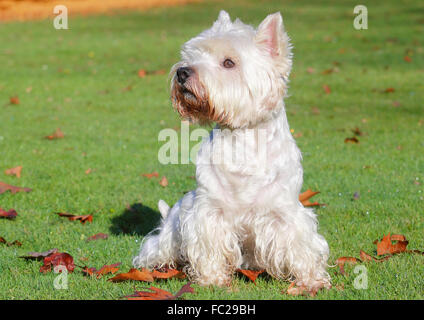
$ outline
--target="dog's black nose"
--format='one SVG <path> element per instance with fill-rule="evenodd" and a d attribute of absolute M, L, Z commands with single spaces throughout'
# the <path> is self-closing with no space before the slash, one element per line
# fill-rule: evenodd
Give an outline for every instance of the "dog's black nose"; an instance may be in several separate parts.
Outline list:
<path fill-rule="evenodd" d="M 181 67 L 177 69 L 177 77 L 178 81 L 181 85 L 185 83 L 186 81 L 192 74 L 194 72 L 192 68 L 188 67 Z"/>

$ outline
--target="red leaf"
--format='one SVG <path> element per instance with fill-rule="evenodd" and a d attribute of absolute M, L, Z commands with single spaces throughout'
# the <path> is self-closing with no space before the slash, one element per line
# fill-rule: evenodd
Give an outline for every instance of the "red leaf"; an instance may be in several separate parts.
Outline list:
<path fill-rule="evenodd" d="M 331 88 L 329 86 L 325 84 L 324 86 L 323 84 L 323 88 L 326 94 L 330 94 L 331 92 Z"/>
<path fill-rule="evenodd" d="M 73 271 L 75 267 L 73 259 L 73 257 L 67 253 L 62 253 L 56 252 L 44 258 L 43 265 L 40 269 L 40 272 L 45 273 L 51 271 L 51 268 L 54 267 L 61 265 L 65 266 L 66 268 L 69 272 L 73 272 Z"/>
<path fill-rule="evenodd" d="M 20 101 L 18 96 L 12 96 L 14 97 L 10 97 L 10 104 L 16 105 L 20 104 Z"/>
<path fill-rule="evenodd" d="M 358 139 L 355 137 L 347 137 L 349 138 L 345 138 L 344 142 L 347 143 L 359 144 L 360 143 Z"/>
<path fill-rule="evenodd" d="M 50 135 L 45 137 L 46 139 L 51 140 L 60 139 L 64 138 L 64 134 L 61 130 L 60 128 L 57 128 L 55 132 Z"/>
<path fill-rule="evenodd" d="M 346 273 L 344 269 L 344 266 L 346 263 L 355 264 L 360 261 L 357 258 L 353 257 L 341 257 L 336 260 L 336 264 L 339 265 L 340 271 L 341 274 L 345 275 Z"/>
<path fill-rule="evenodd" d="M 153 276 L 151 274 L 148 270 L 143 268 L 142 270 L 134 269 L 130 269 L 128 273 L 121 273 L 112 278 L 108 279 L 108 281 L 117 282 L 125 281 L 129 280 L 140 281 L 153 282 L 154 280 Z"/>
<path fill-rule="evenodd" d="M 255 281 L 259 275 L 260 274 L 264 272 L 264 270 L 260 270 L 256 271 L 252 270 L 238 269 L 235 271 L 241 273 L 244 275 L 248 278 L 253 282 L 256 284 Z"/>
<path fill-rule="evenodd" d="M 384 236 L 382 240 L 379 242 L 377 242 L 377 255 L 392 254 L 400 253 L 406 251 L 406 248 L 409 242 L 406 239 L 403 235 L 396 235 L 392 238 L 389 233 L 388 235 Z M 396 241 L 396 243 L 392 245 L 392 241 Z"/>
<path fill-rule="evenodd" d="M 148 173 L 142 174 L 142 176 L 147 177 L 149 179 L 153 177 L 159 177 L 159 173 L 155 171 L 151 173 Z"/>
<path fill-rule="evenodd" d="M 30 192 L 33 190 L 29 188 L 23 188 L 10 185 L 3 182 L 0 182 L 0 194 L 2 194 L 7 191 L 9 191 L 13 194 L 17 193 L 18 192 Z"/>
<path fill-rule="evenodd" d="M 8 246 L 14 246 L 12 245 L 18 246 L 22 246 L 22 243 L 20 241 L 16 240 L 10 243 L 6 241 L 3 237 L 0 237 L 0 243 L 2 243 Z"/>
<path fill-rule="evenodd" d="M 14 219 L 16 218 L 18 214 L 14 209 L 9 209 L 11 210 L 6 211 L 1 208 L 0 209 L 0 218 Z"/>
<path fill-rule="evenodd" d="M 101 233 L 97 233 L 99 234 L 96 234 L 92 236 L 88 237 L 86 241 L 91 241 L 101 239 L 106 239 L 110 236 L 107 234 Z"/>
<path fill-rule="evenodd" d="M 55 248 L 44 252 L 30 252 L 26 255 L 28 256 L 19 256 L 21 257 L 19 258 L 40 260 L 55 253 L 57 253 L 58 249 Z"/>
<path fill-rule="evenodd" d="M 317 191 L 313 191 L 309 189 L 299 195 L 299 200 L 302 204 L 303 206 L 308 207 L 316 206 L 320 206 L 324 205 L 317 202 L 314 202 L 312 203 L 308 200 L 312 197 L 321 192 Z"/>
<path fill-rule="evenodd" d="M 73 221 L 78 220 L 83 224 L 85 224 L 87 221 L 91 223 L 93 219 L 93 216 L 91 215 L 75 215 L 67 213 L 55 213 L 57 214 L 61 217 L 65 217 L 69 219 L 67 220 Z"/>
<path fill-rule="evenodd" d="M 154 287 L 151 287 L 147 289 L 151 291 L 137 291 L 132 295 L 127 296 L 125 297 L 129 300 L 174 300 L 181 296 L 182 294 L 187 293 L 194 293 L 194 289 L 191 287 L 191 283 L 189 282 L 186 284 L 174 295 L 173 296 L 171 292 L 165 290 Z"/>
<path fill-rule="evenodd" d="M 167 268 L 163 268 L 159 271 L 160 270 L 153 270 L 151 273 L 152 277 L 156 279 L 164 279 L 177 278 L 182 279 L 186 277 L 184 273 L 181 271 L 174 269 Z"/>
<path fill-rule="evenodd" d="M 18 178 L 22 177 L 21 176 L 21 171 L 23 167 L 21 166 L 19 166 L 17 167 L 5 170 L 5 174 L 8 175 L 14 175 Z"/>

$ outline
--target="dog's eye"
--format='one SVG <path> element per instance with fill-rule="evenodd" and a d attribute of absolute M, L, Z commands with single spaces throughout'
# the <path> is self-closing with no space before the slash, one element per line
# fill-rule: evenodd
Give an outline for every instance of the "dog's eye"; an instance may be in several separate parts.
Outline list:
<path fill-rule="evenodd" d="M 226 68 L 232 68 L 236 65 L 235 64 L 231 59 L 226 59 L 225 61 L 224 59 L 223 66 Z"/>

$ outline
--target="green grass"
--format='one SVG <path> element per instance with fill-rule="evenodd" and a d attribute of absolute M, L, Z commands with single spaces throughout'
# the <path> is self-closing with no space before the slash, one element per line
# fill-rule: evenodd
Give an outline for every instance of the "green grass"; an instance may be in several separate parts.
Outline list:
<path fill-rule="evenodd" d="M 93 267 L 122 262 L 121 270 L 128 271 L 142 236 L 159 220 L 156 205 L 160 197 L 171 204 L 195 186 L 193 165 L 161 165 L 156 158 L 160 145 L 157 139 L 160 129 L 180 127 L 180 120 L 170 105 L 167 75 L 137 76 L 137 70 L 143 68 L 150 71 L 170 68 L 178 59 L 181 44 L 212 24 L 221 7 L 248 23 L 256 25 L 269 13 L 280 10 L 294 45 L 294 65 L 286 107 L 291 127 L 303 136 L 296 138 L 304 156 L 305 187 L 322 191 L 315 198 L 328 206 L 317 210 L 321 232 L 329 242 L 331 253 L 330 264 L 341 256 L 358 256 L 360 248 L 375 255 L 374 240 L 390 232 L 406 234 L 410 249 L 424 249 L 424 185 L 424 30 L 422 1 L 375 1 L 368 3 L 369 30 L 356 31 L 353 27 L 353 9 L 357 1 L 239 1 L 228 5 L 223 1 L 107 16 L 69 18 L 70 30 L 55 31 L 51 21 L 0 24 L 0 181 L 33 188 L 33 193 L 0 194 L 0 207 L 17 209 L 19 216 L 15 221 L 0 219 L 0 235 L 9 241 L 21 240 L 23 247 L 7 247 L 0 244 L 0 299 L 115 299 L 146 286 L 142 283 L 109 283 L 106 277 L 98 280 L 85 277 L 79 271 L 69 274 L 69 290 L 55 290 L 52 285 L 56 274 L 39 274 L 40 262 L 22 260 L 17 257 L 31 251 L 42 251 L 54 248 L 72 254 L 77 264 Z M 329 269 L 334 286 L 344 286 L 344 290 L 335 289 L 318 293 L 314 299 L 424 299 L 424 256 L 403 254 L 381 264 L 367 263 L 369 289 L 355 290 L 353 267 L 347 267 L 347 276 L 340 275 L 335 267 Z M 232 289 L 196 287 L 196 295 L 186 295 L 186 299 L 295 299 L 281 293 L 290 283 L 259 277 L 256 286 L 239 277 L 234 280 Z M 53 215 L 59 211 L 94 215 L 94 223 L 84 225 Z M 140 174 L 156 171 L 168 178 L 170 184 L 166 189 L 160 186 L 157 179 L 148 180 Z M 365 134 L 357 145 L 345 144 L 344 139 L 353 135 L 350 130 L 358 126 Z M 154 283 L 159 287 L 176 292 L 185 281 L 171 280 Z M 24 167 L 21 179 L 4 175 L 4 170 L 19 165 Z M 66 135 L 65 139 L 53 141 L 42 139 L 59 127 Z M 111 234 L 108 240 L 85 242 L 87 237 L 100 232 Z M 143 203 L 137 214 L 126 211 L 126 205 Z M 339 72 L 323 76 L 322 71 L 332 67 L 338 63 Z M 19 95 L 20 105 L 8 105 L 9 97 Z M 324 94 L 323 84 L 331 86 L 332 94 Z M 360 192 L 360 200 L 351 201 L 354 192 Z M 403 61 L 407 53 L 411 54 L 412 62 Z M 396 89 L 393 93 L 382 93 L 388 87 Z M 307 68 L 315 68 L 315 74 L 308 73 Z M 317 115 L 312 112 L 313 106 L 321 112 Z M 94 171 L 88 175 L 84 173 L 89 167 Z M 133 90 L 122 90 L 131 84 Z"/>

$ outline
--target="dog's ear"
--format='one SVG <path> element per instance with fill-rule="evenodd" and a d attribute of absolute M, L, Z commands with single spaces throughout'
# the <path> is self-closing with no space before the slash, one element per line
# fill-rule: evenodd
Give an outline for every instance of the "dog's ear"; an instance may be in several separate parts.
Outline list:
<path fill-rule="evenodd" d="M 225 10 L 221 10 L 217 19 L 214 24 L 213 23 L 212 29 L 219 29 L 223 27 L 225 27 L 231 24 L 231 20 L 229 15 Z"/>
<path fill-rule="evenodd" d="M 280 70 L 283 76 L 287 76 L 291 65 L 291 49 L 290 40 L 284 29 L 282 16 L 279 12 L 269 15 L 262 21 L 257 30 L 255 40 L 258 46 L 262 49 L 267 51 L 275 61 L 283 70 Z"/>

